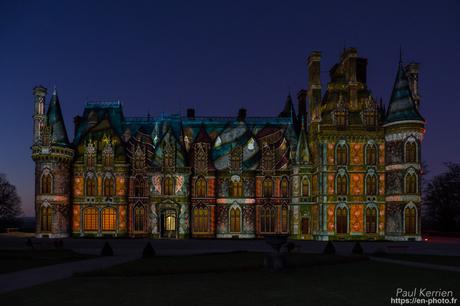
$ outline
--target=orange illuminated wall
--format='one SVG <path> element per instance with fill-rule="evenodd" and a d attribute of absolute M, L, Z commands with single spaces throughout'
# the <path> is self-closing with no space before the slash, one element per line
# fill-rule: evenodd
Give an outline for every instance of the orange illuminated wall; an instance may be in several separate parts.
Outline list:
<path fill-rule="evenodd" d="M 327 156 L 328 164 L 334 164 L 335 153 L 334 148 L 334 144 L 330 143 L 327 148 Z"/>
<path fill-rule="evenodd" d="M 207 193 L 208 197 L 214 197 L 215 191 L 215 179 L 213 178 L 211 178 L 207 180 Z"/>
<path fill-rule="evenodd" d="M 84 190 L 84 181 L 83 177 L 77 176 L 74 179 L 74 183 L 73 187 L 74 195 L 78 197 L 81 196 L 83 196 Z"/>
<path fill-rule="evenodd" d="M 361 205 L 351 205 L 350 221 L 351 231 L 356 232 L 363 232 L 363 209 Z"/>
<path fill-rule="evenodd" d="M 332 232 L 335 230 L 334 217 L 335 209 L 335 205 L 333 204 L 328 204 L 327 213 L 327 217 L 328 231 Z"/>
<path fill-rule="evenodd" d="M 378 227 L 380 231 L 384 231 L 385 229 L 385 205 L 383 204 L 382 203 L 379 207 L 379 223 Z"/>
<path fill-rule="evenodd" d="M 356 164 L 356 165 L 365 163 L 364 162 L 363 154 L 364 155 L 363 145 L 358 143 L 354 143 L 350 144 L 350 160 L 351 164 Z"/>
<path fill-rule="evenodd" d="M 119 176 L 117 177 L 116 178 L 116 191 L 118 196 L 122 196 L 126 195 L 126 180 L 124 177 L 120 176 Z"/>
<path fill-rule="evenodd" d="M 75 231 L 79 231 L 80 229 L 80 206 L 78 205 L 73 205 L 72 216 L 73 216 L 72 223 L 72 230 Z"/>
<path fill-rule="evenodd" d="M 124 206 L 119 206 L 119 231 L 124 231 L 126 230 L 127 218 L 127 214 L 126 207 Z"/>
<path fill-rule="evenodd" d="M 102 181 L 102 177 L 98 176 L 97 179 L 97 185 L 98 195 L 102 195 L 102 188 L 103 184 Z"/>
<path fill-rule="evenodd" d="M 329 174 L 327 178 L 328 193 L 330 194 L 334 194 L 335 192 L 335 175 L 333 174 Z"/>
<path fill-rule="evenodd" d="M 312 178 L 312 187 L 311 185 L 312 194 L 315 195 L 318 193 L 317 182 L 317 175 L 314 175 Z"/>
<path fill-rule="evenodd" d="M 384 175 L 383 173 L 379 175 L 379 193 L 380 195 L 384 195 L 385 193 L 385 173 Z"/>
<path fill-rule="evenodd" d="M 380 144 L 379 149 L 379 163 L 382 165 L 386 164 L 385 163 L 385 151 L 384 144 Z"/>
<path fill-rule="evenodd" d="M 355 173 L 350 176 L 350 193 L 353 195 L 358 195 L 363 194 L 363 187 L 364 187 L 363 183 L 364 179 L 364 175 L 361 173 Z"/>

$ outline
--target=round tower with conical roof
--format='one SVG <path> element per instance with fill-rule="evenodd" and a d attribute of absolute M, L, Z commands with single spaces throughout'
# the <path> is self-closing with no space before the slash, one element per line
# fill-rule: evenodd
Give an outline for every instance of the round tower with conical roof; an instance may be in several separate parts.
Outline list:
<path fill-rule="evenodd" d="M 421 157 L 421 145 L 425 131 L 425 120 L 419 112 L 419 101 L 418 90 L 414 91 L 417 86 L 417 77 L 414 77 L 414 68 L 419 65 L 409 64 L 405 68 L 400 60 L 392 94 L 384 122 L 385 135 L 386 205 L 386 238 L 392 240 L 421 240 L 421 178 L 422 174 Z"/>
<path fill-rule="evenodd" d="M 37 86 L 33 89 L 34 101 L 34 133 L 32 149 L 32 158 L 35 162 L 35 208 L 37 224 L 36 231 L 36 237 L 41 238 L 45 237 L 50 238 L 61 238 L 69 236 L 70 206 L 70 194 L 71 162 L 74 156 L 74 151 L 70 145 L 65 127 L 58 96 L 55 88 L 45 115 L 45 102 L 47 90 L 42 86 Z"/>

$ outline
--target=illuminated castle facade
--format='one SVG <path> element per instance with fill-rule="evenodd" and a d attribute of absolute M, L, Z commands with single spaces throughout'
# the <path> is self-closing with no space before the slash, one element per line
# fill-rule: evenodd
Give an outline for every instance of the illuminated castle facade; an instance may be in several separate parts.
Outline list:
<path fill-rule="evenodd" d="M 72 143 L 68 139 L 57 93 L 53 93 L 45 113 L 46 88 L 37 85 L 33 91 L 35 101 L 33 157 L 35 164 L 37 237 L 146 236 L 157 238 L 258 238 L 270 234 L 285 234 L 294 239 L 384 239 L 399 240 L 420 239 L 421 193 L 421 147 L 425 122 L 419 111 L 418 64 L 399 65 L 390 101 L 387 108 L 375 101 L 366 85 L 367 60 L 358 56 L 356 49 L 348 47 L 330 71 L 330 80 L 324 89 L 320 81 L 320 52 L 313 52 L 308 59 L 308 89 L 299 91 L 297 111 L 289 95 L 280 115 L 271 117 L 249 117 L 242 108 L 235 117 L 196 117 L 194 109 L 189 109 L 186 116 L 177 115 L 139 118 L 125 117 L 120 102 L 87 103 L 82 116 L 75 117 L 75 133 Z"/>

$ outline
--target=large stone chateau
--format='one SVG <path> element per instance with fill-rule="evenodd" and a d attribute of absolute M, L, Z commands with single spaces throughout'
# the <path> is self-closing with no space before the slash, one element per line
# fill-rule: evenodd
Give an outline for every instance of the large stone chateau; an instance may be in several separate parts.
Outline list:
<path fill-rule="evenodd" d="M 88 102 L 81 116 L 74 117 L 75 129 L 73 141 L 68 138 L 57 93 L 53 92 L 49 104 L 45 108 L 47 91 L 42 85 L 33 89 L 35 107 L 32 157 L 35 162 L 35 203 L 37 222 L 36 237 L 81 237 L 96 236 L 174 238 L 258 238 L 268 234 L 284 234 L 293 239 L 367 239 L 420 240 L 421 164 L 421 147 L 425 121 L 419 111 L 418 64 L 397 65 L 396 78 L 389 103 L 376 102 L 367 86 L 367 59 L 358 56 L 356 48 L 344 49 L 339 62 L 330 69 L 330 80 L 325 87 L 320 82 L 320 52 L 313 52 L 307 59 L 308 80 L 307 89 L 297 93 L 297 108 L 289 95 L 278 116 L 268 117 L 248 116 L 245 109 L 240 109 L 235 117 L 207 117 L 196 115 L 194 109 L 189 109 L 186 116 L 177 115 L 135 118 L 125 117 L 121 102 Z"/>

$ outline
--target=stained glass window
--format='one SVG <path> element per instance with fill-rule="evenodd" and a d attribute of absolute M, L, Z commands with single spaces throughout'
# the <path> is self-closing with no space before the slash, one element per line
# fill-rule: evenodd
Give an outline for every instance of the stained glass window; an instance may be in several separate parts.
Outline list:
<path fill-rule="evenodd" d="M 102 211 L 102 230 L 105 231 L 114 231 L 116 228 L 116 215 L 117 217 L 116 210 L 113 208 L 104 208 Z"/>

